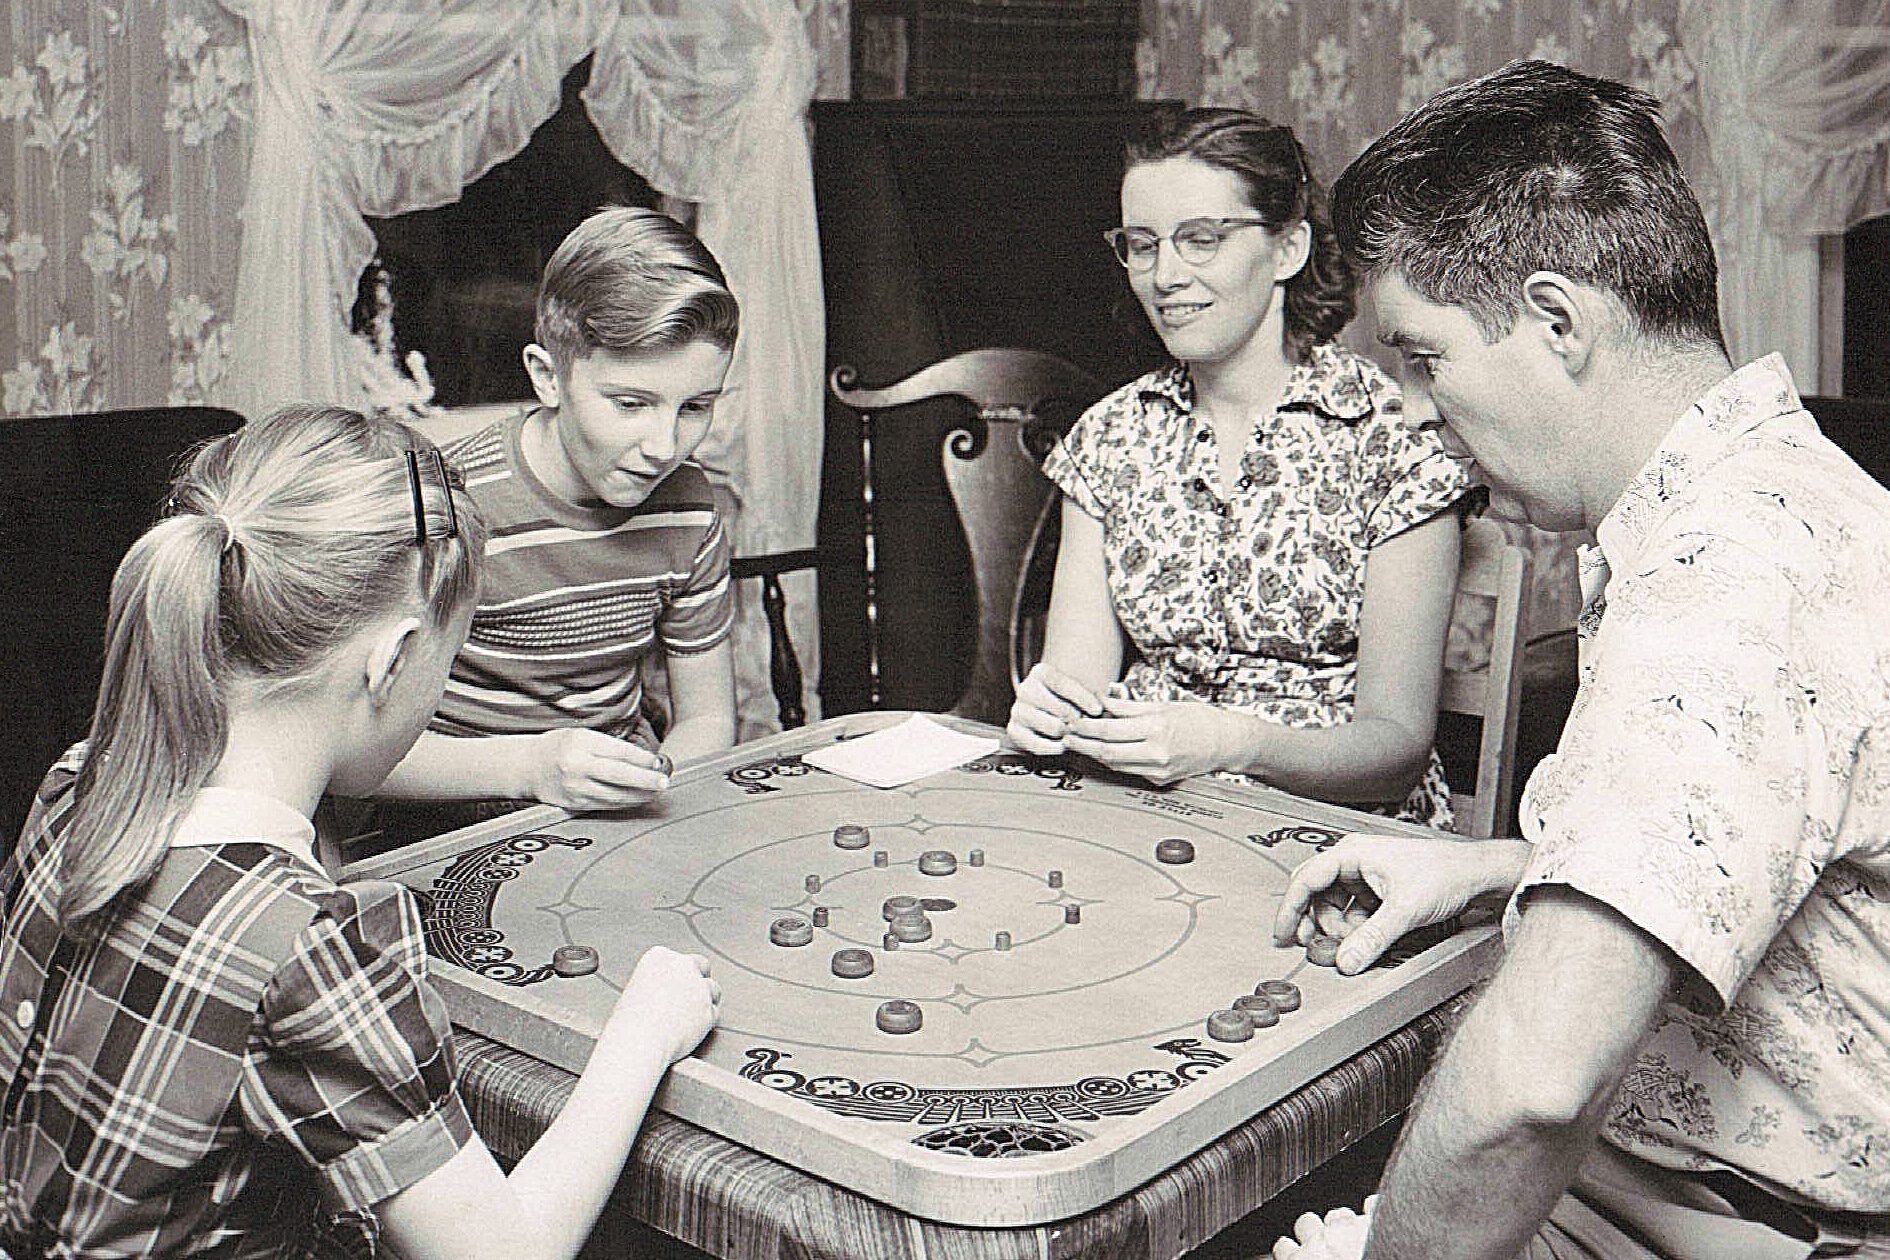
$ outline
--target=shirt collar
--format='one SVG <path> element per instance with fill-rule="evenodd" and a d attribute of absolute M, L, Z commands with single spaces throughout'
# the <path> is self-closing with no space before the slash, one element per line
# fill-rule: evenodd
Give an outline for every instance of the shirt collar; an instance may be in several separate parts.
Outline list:
<path fill-rule="evenodd" d="M 1704 472 L 1722 459 L 1738 439 L 1777 417 L 1804 410 L 1783 357 L 1775 353 L 1743 366 L 1716 385 L 1692 405 L 1667 433 L 1650 459 L 1634 477 L 1595 530 L 1600 551 L 1616 566 L 1645 539 L 1667 502 L 1683 494 Z"/>
<path fill-rule="evenodd" d="M 322 869 L 314 854 L 315 829 L 309 819 L 279 799 L 244 789 L 209 787 L 201 788 L 174 831 L 170 844 L 174 847 L 211 846 L 226 843 L 252 842 L 271 845 L 296 857 L 316 870 Z"/>
<path fill-rule="evenodd" d="M 1334 420 L 1352 424 L 1372 414 L 1374 404 L 1370 385 L 1358 365 L 1346 362 L 1333 346 L 1323 343 L 1313 346 L 1307 362 L 1293 366 L 1276 409 L 1308 408 Z M 1194 395 L 1193 379 L 1185 362 L 1176 364 L 1157 372 L 1142 390 L 1144 399 L 1162 398 L 1184 414 L 1192 411 Z"/>

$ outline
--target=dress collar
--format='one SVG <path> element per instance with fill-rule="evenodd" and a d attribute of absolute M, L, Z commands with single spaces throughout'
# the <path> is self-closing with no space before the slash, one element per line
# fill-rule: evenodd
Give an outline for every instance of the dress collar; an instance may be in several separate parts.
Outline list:
<path fill-rule="evenodd" d="M 201 788 L 178 824 L 171 839 L 171 847 L 193 847 L 246 842 L 267 844 L 287 852 L 317 870 L 322 869 L 314 854 L 315 829 L 309 819 L 279 799 L 244 789 L 209 787 Z"/>
<path fill-rule="evenodd" d="M 1670 429 L 1650 459 L 1634 477 L 1597 527 L 1596 540 L 1603 553 L 1615 564 L 1639 545 L 1662 513 L 1663 504 L 1684 493 L 1708 469 L 1718 462 L 1738 439 L 1777 417 L 1804 410 L 1783 357 L 1775 353 L 1745 365 L 1725 378 L 1695 402 Z"/>
<path fill-rule="evenodd" d="M 1331 343 L 1313 345 L 1307 362 L 1293 365 L 1276 410 L 1310 409 L 1332 419 L 1347 423 L 1358 422 L 1373 413 L 1374 402 L 1370 384 L 1358 363 L 1348 361 Z M 1164 399 L 1182 413 L 1192 413 L 1194 398 L 1193 376 L 1184 362 L 1157 371 L 1141 391 L 1144 399 Z"/>

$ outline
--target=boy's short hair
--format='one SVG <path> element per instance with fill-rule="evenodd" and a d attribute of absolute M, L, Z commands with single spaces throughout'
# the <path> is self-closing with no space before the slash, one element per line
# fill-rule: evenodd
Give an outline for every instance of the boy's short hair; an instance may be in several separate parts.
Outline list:
<path fill-rule="evenodd" d="M 702 339 L 732 351 L 739 331 L 739 306 L 715 257 L 692 233 L 666 214 L 638 207 L 611 207 L 594 212 L 564 238 L 543 270 L 536 307 L 535 335 L 560 372 L 597 349 L 618 352 L 680 347 Z"/>
<path fill-rule="evenodd" d="M 1658 102 L 1645 92 L 1542 61 L 1517 61 L 1476 80 L 1441 90 L 1368 147 L 1333 184 L 1331 219 L 1340 243 L 1362 273 L 1391 272 L 1427 301 L 1464 308 L 1488 342 L 1502 338 L 1514 324 L 1522 281 L 1535 270 L 1551 270 L 1614 294 L 1631 316 L 1637 336 L 1657 341 L 1723 343 L 1718 311 L 1716 262 L 1703 214 L 1660 127 Z"/>

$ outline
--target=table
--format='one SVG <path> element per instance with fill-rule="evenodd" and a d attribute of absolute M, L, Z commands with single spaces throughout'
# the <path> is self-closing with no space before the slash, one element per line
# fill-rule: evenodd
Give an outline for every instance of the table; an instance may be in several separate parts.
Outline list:
<path fill-rule="evenodd" d="M 1293 866 L 1352 827 L 1398 830 L 1397 824 L 1269 791 L 1198 780 L 1161 791 L 1084 767 L 999 753 L 896 790 L 876 791 L 808 767 L 801 754 L 903 718 L 880 712 L 830 720 L 685 767 L 663 799 L 627 816 L 576 818 L 540 807 L 353 866 L 348 877 L 399 878 L 421 895 L 438 985 L 461 1028 L 464 1090 L 481 1131 L 501 1157 L 520 1155 L 555 1113 L 638 952 L 654 942 L 711 954 L 725 992 L 723 1026 L 668 1078 L 615 1201 L 616 1208 L 714 1254 L 729 1256 L 1170 1256 L 1194 1246 L 1405 1107 L 1464 991 L 1492 968 L 1498 944 L 1487 926 L 1405 942 L 1381 968 L 1347 978 L 1265 940 L 1274 902 Z M 1266 978 L 1291 980 L 1303 1000 L 1243 1041 L 1238 1020 L 1207 1019 Z M 553 951 L 573 943 L 596 947 L 601 967 L 589 976 L 558 975 Z M 916 1031 L 881 1022 L 884 1002 L 908 999 L 922 1015 Z M 867 976 L 835 974 L 841 950 L 873 963 Z"/>

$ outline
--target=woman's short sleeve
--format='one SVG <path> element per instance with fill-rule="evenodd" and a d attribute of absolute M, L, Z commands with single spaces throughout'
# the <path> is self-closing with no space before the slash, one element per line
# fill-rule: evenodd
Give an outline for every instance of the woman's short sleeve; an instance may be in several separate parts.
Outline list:
<path fill-rule="evenodd" d="M 1451 507 L 1464 497 L 1474 484 L 1465 466 L 1447 453 L 1437 432 L 1420 428 L 1407 419 L 1395 390 L 1388 400 L 1381 403 L 1368 420 L 1364 444 L 1366 464 L 1362 471 L 1369 505 L 1367 512 L 1367 547 L 1373 547 Z"/>
<path fill-rule="evenodd" d="M 1127 389 L 1111 394 L 1084 412 L 1068 432 L 1052 446 L 1043 463 L 1044 474 L 1073 502 L 1088 515 L 1102 520 L 1112 505 L 1112 455 L 1121 452 L 1122 410 L 1131 404 L 1134 394 Z"/>
<path fill-rule="evenodd" d="M 241 1098 L 245 1122 L 259 1137 L 284 1142 L 304 1158 L 342 1209 L 366 1208 L 424 1179 L 472 1140 L 474 1131 L 458 1093 L 447 1012 L 427 981 L 422 924 L 410 892 L 392 883 L 365 882 L 317 894 L 318 910 L 267 988 L 245 1066 Z"/>

